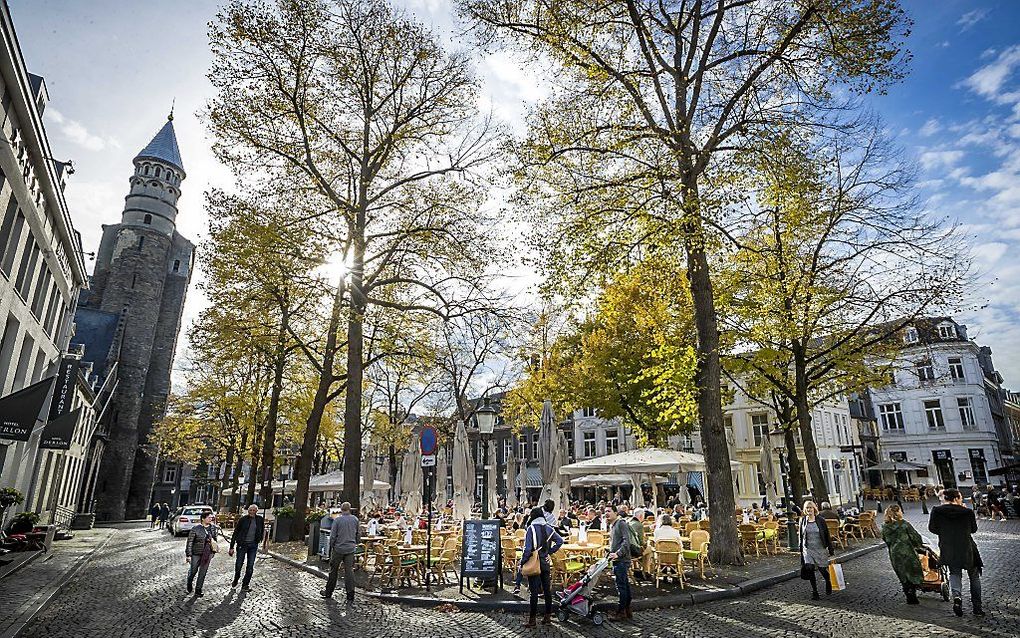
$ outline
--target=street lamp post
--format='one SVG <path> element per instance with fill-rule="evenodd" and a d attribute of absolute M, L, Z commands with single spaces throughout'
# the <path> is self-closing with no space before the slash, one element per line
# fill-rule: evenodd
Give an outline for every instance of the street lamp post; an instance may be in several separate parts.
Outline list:
<path fill-rule="evenodd" d="M 483 445 L 483 482 L 482 505 L 482 519 L 489 519 L 489 513 L 488 492 L 489 486 L 488 467 L 489 463 L 488 446 L 488 442 L 493 433 L 496 417 L 496 412 L 494 408 L 489 405 L 489 400 L 485 396 L 483 404 L 475 413 L 475 417 L 478 427 L 480 445 Z"/>
<path fill-rule="evenodd" d="M 793 497 L 789 477 L 789 468 L 786 454 L 785 433 L 781 430 L 776 430 L 769 433 L 771 442 L 780 459 L 780 466 L 786 505 L 788 547 L 791 552 L 800 552 L 799 539 L 793 505 Z"/>

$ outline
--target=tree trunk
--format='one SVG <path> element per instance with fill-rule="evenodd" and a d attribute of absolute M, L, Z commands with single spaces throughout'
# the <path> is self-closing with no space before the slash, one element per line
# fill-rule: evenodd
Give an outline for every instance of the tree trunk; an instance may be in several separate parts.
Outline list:
<path fill-rule="evenodd" d="M 244 501 L 247 504 L 254 503 L 255 499 L 256 489 L 258 485 L 258 471 L 260 464 L 260 459 L 262 432 L 263 427 L 261 420 L 257 420 L 251 448 L 251 453 L 250 462 L 252 469 L 248 484 Z M 273 466 L 267 466 L 271 471 Z"/>
<path fill-rule="evenodd" d="M 262 467 L 271 467 L 274 462 L 276 437 L 278 421 L 279 407 L 283 384 L 283 379 L 287 358 L 287 340 L 290 313 L 285 300 L 280 306 L 281 315 L 277 341 L 275 345 L 274 360 L 274 377 L 272 386 L 262 449 Z M 271 478 L 269 482 L 264 482 L 260 491 L 260 497 L 263 503 L 269 502 L 272 497 Z"/>
<path fill-rule="evenodd" d="M 819 504 L 829 500 L 827 488 L 822 471 L 813 434 L 811 410 L 808 398 L 808 388 L 805 356 L 802 347 L 795 346 L 794 360 L 796 391 L 795 402 L 796 414 L 812 487 L 815 503 Z"/>
<path fill-rule="evenodd" d="M 712 542 L 710 546 L 711 561 L 718 564 L 743 565 L 743 560 L 737 528 L 733 515 L 735 504 L 729 451 L 722 417 L 721 392 L 721 369 L 719 347 L 719 336 L 713 289 L 703 236 L 704 230 L 697 215 L 697 182 L 687 178 L 685 195 L 688 214 L 695 217 L 693 232 L 688 232 L 686 242 L 688 277 L 693 300 L 695 325 L 697 332 L 698 369 L 697 373 L 698 401 L 702 444 L 707 471 Z"/>
<path fill-rule="evenodd" d="M 220 482 L 220 491 L 216 509 L 221 512 L 228 510 L 228 498 L 225 493 L 232 478 L 233 465 L 236 451 L 234 444 L 228 447 L 223 465 L 222 476 Z"/>
<path fill-rule="evenodd" d="M 240 507 L 240 478 L 245 458 L 242 451 L 246 448 L 249 434 L 247 428 L 242 430 L 240 446 L 238 446 L 231 475 L 231 485 L 233 489 L 233 493 L 228 499 L 228 507 L 231 512 L 237 512 Z"/>
<path fill-rule="evenodd" d="M 795 434 L 798 423 L 794 416 L 793 406 L 785 396 L 778 411 L 784 434 L 784 440 L 787 450 L 788 472 L 790 487 L 794 502 L 799 501 L 807 492 L 807 485 L 797 448 Z"/>
<path fill-rule="evenodd" d="M 342 278 L 338 283 L 334 296 L 319 378 L 311 410 L 307 419 L 300 454 L 296 460 L 295 467 L 296 481 L 294 506 L 295 512 L 290 536 L 293 541 L 303 539 L 305 532 L 305 517 L 309 495 L 309 485 L 322 418 L 329 399 L 331 388 L 335 382 L 334 367 L 337 348 L 337 334 L 341 318 L 344 284 Z"/>
<path fill-rule="evenodd" d="M 352 262 L 350 276 L 350 312 L 348 320 L 347 359 L 345 398 L 344 429 L 344 485 L 342 493 L 343 499 L 351 504 L 355 511 L 360 511 L 362 434 L 362 398 L 364 351 L 363 323 L 367 306 L 366 294 L 364 287 L 365 230 L 367 222 L 366 212 L 363 206 L 357 212 L 352 234 Z M 359 196 L 359 202 L 366 202 L 368 197 L 364 166 Z"/>

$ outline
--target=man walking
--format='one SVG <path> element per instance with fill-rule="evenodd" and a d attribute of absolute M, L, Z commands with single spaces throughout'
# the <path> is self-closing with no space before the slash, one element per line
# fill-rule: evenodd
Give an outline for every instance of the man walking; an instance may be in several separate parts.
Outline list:
<path fill-rule="evenodd" d="M 326 589 L 320 591 L 320 595 L 326 598 L 331 598 L 337 584 L 339 568 L 342 562 L 344 569 L 344 581 L 346 592 L 346 602 L 351 604 L 354 600 L 355 585 L 353 572 L 355 553 L 359 539 L 359 521 L 351 512 L 351 505 L 348 501 L 341 504 L 341 514 L 333 522 L 330 533 L 330 572 L 327 582 Z"/>
<path fill-rule="evenodd" d="M 235 525 L 230 542 L 229 555 L 234 557 L 236 545 L 237 553 L 235 564 L 235 572 L 232 587 L 236 587 L 241 576 L 241 568 L 245 565 L 245 571 L 242 586 L 242 591 L 249 591 L 255 561 L 259 544 L 263 538 L 265 526 L 265 519 L 258 514 L 258 506 L 253 503 L 248 506 L 246 515 L 240 518 Z"/>
<path fill-rule="evenodd" d="M 607 523 L 611 531 L 610 536 L 610 551 L 609 558 L 614 561 L 613 572 L 619 596 L 619 605 L 614 617 L 615 621 L 632 618 L 631 605 L 631 589 L 628 576 L 631 561 L 630 544 L 630 530 L 626 521 L 621 517 L 616 506 L 610 506 L 605 508 Z"/>
<path fill-rule="evenodd" d="M 943 495 L 945 503 L 932 509 L 928 528 L 930 532 L 938 536 L 941 562 L 948 567 L 950 574 L 950 585 L 953 595 L 953 611 L 958 616 L 963 616 L 962 587 L 962 571 L 966 570 L 968 574 L 972 607 L 974 616 L 985 616 L 982 608 L 980 578 L 982 563 L 977 547 L 971 535 L 977 531 L 976 517 L 974 511 L 964 506 L 961 492 L 954 488 L 947 488 Z"/>

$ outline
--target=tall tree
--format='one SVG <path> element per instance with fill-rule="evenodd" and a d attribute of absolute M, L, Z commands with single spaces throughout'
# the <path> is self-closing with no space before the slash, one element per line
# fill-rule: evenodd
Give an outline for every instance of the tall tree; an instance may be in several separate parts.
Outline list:
<path fill-rule="evenodd" d="M 557 64 L 553 96 L 531 115 L 529 138 L 523 148 L 521 176 L 545 225 L 544 243 L 549 244 L 547 269 L 555 279 L 585 283 L 631 259 L 642 245 L 681 246 L 685 253 L 697 335 L 699 416 L 711 490 L 712 560 L 723 563 L 743 562 L 732 514 L 734 502 L 721 404 L 719 331 L 710 266 L 717 230 L 726 230 L 722 210 L 732 150 L 745 146 L 766 127 L 810 125 L 801 107 L 809 104 L 815 109 L 834 105 L 838 87 L 867 92 L 901 76 L 904 56 L 899 45 L 908 24 L 895 0 L 800 0 L 780 4 L 772 0 L 617 0 L 594 3 L 582 0 L 456 0 L 462 14 L 475 29 L 482 46 L 514 46 L 541 64 Z"/>
<path fill-rule="evenodd" d="M 794 136 L 784 133 L 763 139 L 751 153 L 747 191 L 753 195 L 744 226 L 733 233 L 738 247 L 726 269 L 728 304 L 724 325 L 737 335 L 747 354 L 734 361 L 752 376 L 751 392 L 764 400 L 770 400 L 800 433 L 815 498 L 828 501 L 828 490 L 819 461 L 811 415 L 815 407 L 871 385 L 882 385 L 901 342 L 895 338 L 905 325 L 928 313 L 950 313 L 966 304 L 970 269 L 968 247 L 958 228 L 930 216 L 917 205 L 912 190 L 913 171 L 886 137 L 882 125 L 868 117 L 809 136 Z"/>
<path fill-rule="evenodd" d="M 343 312 L 335 316 L 346 321 L 344 399 L 345 459 L 361 457 L 364 371 L 366 364 L 364 323 L 373 307 L 393 312 L 430 312 L 446 318 L 472 307 L 480 295 L 478 279 L 486 272 L 489 240 L 479 208 L 486 189 L 472 180 L 493 155 L 491 126 L 476 117 L 477 83 L 466 55 L 445 53 L 436 37 L 382 0 L 232 0 L 209 27 L 214 59 L 209 77 L 217 91 L 207 111 L 218 157 L 239 171 L 284 171 L 299 176 L 310 195 L 323 203 L 320 214 L 348 268 L 336 297 L 343 300 Z M 297 520 L 301 520 L 313 449 L 304 444 L 298 464 Z M 357 505 L 359 499 L 360 463 L 344 463 L 344 498 Z M 310 417 L 305 442 L 309 443 L 317 423 Z"/>

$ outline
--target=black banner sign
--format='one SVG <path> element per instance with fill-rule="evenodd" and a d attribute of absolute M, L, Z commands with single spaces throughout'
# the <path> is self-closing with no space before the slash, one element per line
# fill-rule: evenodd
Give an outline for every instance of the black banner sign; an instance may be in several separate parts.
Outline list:
<path fill-rule="evenodd" d="M 35 426 L 36 422 L 39 418 L 55 377 L 50 377 L 0 399 L 0 438 L 11 439 L 18 441 L 28 441 Z"/>
<path fill-rule="evenodd" d="M 64 358 L 61 363 L 56 379 L 56 385 L 50 407 L 49 420 L 53 420 L 69 412 L 73 402 L 74 392 L 80 364 L 80 360 L 72 358 Z"/>
<path fill-rule="evenodd" d="M 44 428 L 40 442 L 40 448 L 48 449 L 69 450 L 75 429 L 83 409 L 79 407 L 48 422 Z"/>
<path fill-rule="evenodd" d="M 933 450 L 933 456 L 934 460 L 939 461 L 946 461 L 951 460 L 951 450 Z"/>
<path fill-rule="evenodd" d="M 474 577 L 484 579 L 495 579 L 501 576 L 501 565 L 500 524 L 499 520 L 465 520 L 463 524 L 461 578 Z"/>

